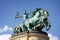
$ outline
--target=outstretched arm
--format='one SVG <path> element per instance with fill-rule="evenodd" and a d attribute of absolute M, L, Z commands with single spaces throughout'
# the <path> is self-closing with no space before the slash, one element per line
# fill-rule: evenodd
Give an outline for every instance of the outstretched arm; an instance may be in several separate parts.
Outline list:
<path fill-rule="evenodd" d="M 18 11 L 17 13 L 16 11 L 17 15 L 16 13 L 15 19 L 18 18 L 20 18 L 24 16 L 20 16 Z"/>

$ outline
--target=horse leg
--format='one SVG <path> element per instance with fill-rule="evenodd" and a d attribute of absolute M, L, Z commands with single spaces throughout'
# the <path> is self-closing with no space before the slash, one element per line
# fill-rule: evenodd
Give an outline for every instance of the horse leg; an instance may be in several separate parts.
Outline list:
<path fill-rule="evenodd" d="M 49 20 L 47 20 L 47 32 L 51 27 Z"/>

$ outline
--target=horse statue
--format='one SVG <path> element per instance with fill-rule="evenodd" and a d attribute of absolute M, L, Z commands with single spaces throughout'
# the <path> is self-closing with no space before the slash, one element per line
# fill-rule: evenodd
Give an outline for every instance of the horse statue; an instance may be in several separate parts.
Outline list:
<path fill-rule="evenodd" d="M 27 30 L 30 31 L 39 30 L 37 31 L 42 31 L 43 28 L 46 27 L 46 30 L 49 30 L 51 26 L 50 23 L 50 22 L 47 17 L 49 16 L 48 11 L 44 10 L 40 8 L 37 8 L 32 14 L 32 18 L 28 19 L 28 16 L 26 12 L 25 12 L 23 16 L 24 18 L 24 22 L 20 24 L 18 25 L 20 26 L 15 27 L 14 33 L 16 31 L 18 32 L 16 33 L 22 32 Z M 17 29 L 18 29 L 18 30 L 17 31 Z"/>

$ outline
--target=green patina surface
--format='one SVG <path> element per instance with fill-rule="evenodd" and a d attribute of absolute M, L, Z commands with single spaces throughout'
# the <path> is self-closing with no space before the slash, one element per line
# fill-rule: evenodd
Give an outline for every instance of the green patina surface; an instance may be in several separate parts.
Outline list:
<path fill-rule="evenodd" d="M 17 18 L 23 17 L 24 18 L 24 22 L 22 22 L 22 23 L 17 25 L 14 29 L 14 32 L 15 34 L 25 31 L 29 30 L 27 31 L 32 31 L 37 30 L 38 31 L 42 31 L 43 28 L 46 27 L 46 30 L 49 30 L 51 26 L 50 23 L 49 19 L 48 18 L 49 14 L 47 13 L 49 12 L 41 8 L 36 8 L 36 9 L 32 14 L 32 16 L 29 20 L 28 16 L 29 14 L 25 12 L 23 15 L 24 16 L 19 16 L 19 13 L 16 13 L 18 14 L 14 17 Z"/>

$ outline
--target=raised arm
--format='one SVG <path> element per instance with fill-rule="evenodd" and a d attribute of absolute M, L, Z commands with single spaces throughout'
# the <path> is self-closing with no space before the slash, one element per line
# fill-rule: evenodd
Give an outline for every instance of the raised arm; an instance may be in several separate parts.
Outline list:
<path fill-rule="evenodd" d="M 15 19 L 20 18 L 24 17 L 22 16 L 21 15 L 20 17 L 19 12 L 15 12 L 17 13 L 15 17 Z"/>

